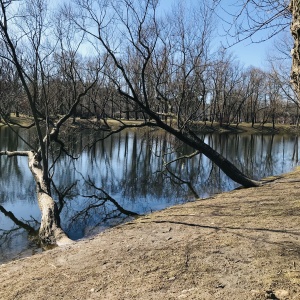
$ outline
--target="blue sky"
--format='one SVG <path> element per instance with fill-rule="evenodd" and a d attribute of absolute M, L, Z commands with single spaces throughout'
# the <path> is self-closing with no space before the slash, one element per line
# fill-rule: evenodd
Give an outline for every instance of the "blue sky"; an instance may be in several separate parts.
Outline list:
<path fill-rule="evenodd" d="M 229 48 L 229 49 L 233 54 L 245 67 L 252 66 L 264 68 L 267 67 L 266 59 L 268 52 L 272 52 L 272 48 L 275 41 L 275 37 L 273 39 L 258 43 L 252 43 L 248 40 L 243 41 Z M 166 11 L 170 9 L 173 3 L 181 1 L 185 4 L 189 5 L 189 3 L 193 4 L 200 3 L 197 1 L 206 1 L 204 0 L 160 0 L 160 8 Z M 236 4 L 239 0 L 223 0 L 222 3 L 223 7 L 230 13 L 234 13 L 235 11 L 239 9 Z M 218 19 L 218 27 L 216 37 L 215 39 L 216 47 L 223 41 L 224 44 L 226 38 L 221 36 L 224 35 L 222 21 Z M 224 12 L 221 11 L 221 17 L 228 20 L 228 15 L 226 16 Z M 258 39 L 265 37 L 261 35 Z"/>
<path fill-rule="evenodd" d="M 265 68 L 266 66 L 266 61 L 267 53 L 271 51 L 272 51 L 272 47 L 273 41 L 271 40 L 269 41 L 258 43 L 252 43 L 249 41 L 244 41 L 237 44 L 231 47 L 230 49 L 240 62 L 246 66 L 248 66 L 252 65 L 256 67 Z"/>

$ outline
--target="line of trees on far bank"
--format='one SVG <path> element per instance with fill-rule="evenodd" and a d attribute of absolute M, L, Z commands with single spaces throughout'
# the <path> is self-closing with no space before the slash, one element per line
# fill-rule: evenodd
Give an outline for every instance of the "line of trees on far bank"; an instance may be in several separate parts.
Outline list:
<path fill-rule="evenodd" d="M 123 20 L 120 14 L 121 24 L 128 33 L 131 41 L 121 40 L 116 58 L 122 60 L 122 67 L 127 70 L 125 80 L 121 69 L 117 67 L 113 56 L 98 45 L 93 44 L 94 52 L 88 48 L 84 36 L 91 33 L 81 27 L 80 20 L 87 17 L 75 14 L 71 7 L 66 6 L 57 13 L 54 22 L 36 24 L 37 28 L 32 29 L 33 37 L 28 29 L 30 17 L 32 23 L 39 20 L 38 12 L 47 16 L 49 10 L 41 0 L 40 7 L 34 1 L 27 8 L 32 15 L 18 19 L 19 35 L 23 32 L 22 47 L 15 47 L 22 61 L 22 69 L 28 80 L 28 87 L 34 95 L 34 107 L 43 119 L 47 116 L 56 117 L 69 112 L 78 96 L 86 87 L 92 85 L 72 111 L 72 117 L 104 119 L 108 118 L 146 120 L 150 116 L 135 102 L 130 99 L 133 89 L 140 93 L 139 97 L 146 97 L 152 111 L 164 121 L 168 120 L 185 124 L 201 121 L 223 125 L 237 124 L 241 122 L 256 123 L 291 124 L 299 125 L 299 102 L 290 82 L 291 57 L 287 50 L 292 48 L 292 40 L 285 38 L 277 43 L 277 53 L 281 53 L 281 58 L 276 60 L 269 59 L 265 69 L 251 66 L 247 68 L 240 64 L 229 51 L 222 47 L 213 51 L 212 42 L 214 20 L 211 12 L 203 6 L 198 9 L 202 21 L 184 7 L 185 14 L 180 14 L 183 8 L 179 6 L 165 21 L 160 20 L 161 24 L 155 23 L 147 25 L 138 20 Z M 3 41 L 1 46 L 0 65 L 0 117 L 9 117 L 11 113 L 28 115 L 32 115 L 32 108 L 14 62 L 9 58 L 11 54 Z M 134 26 L 144 27 L 145 37 L 131 36 Z M 44 30 L 39 33 L 40 40 L 36 41 L 34 35 L 37 30 Z M 151 14 L 148 8 L 147 13 L 147 19 Z M 87 8 L 87 13 L 91 12 L 92 8 Z M 36 12 L 29 10 L 38 7 Z M 128 5 L 127 10 L 133 9 Z M 176 21 L 176 25 L 171 24 Z"/>
<path fill-rule="evenodd" d="M 222 48 L 220 57 L 201 67 L 201 72 L 195 72 L 189 79 L 181 83 L 186 85 L 185 108 L 189 107 L 189 112 L 192 121 L 203 121 L 209 123 L 219 123 L 220 125 L 237 124 L 241 122 L 254 123 L 292 124 L 299 125 L 299 106 L 295 95 L 290 85 L 288 74 L 283 74 L 276 68 L 266 71 L 256 67 L 244 67 Z M 88 74 L 90 67 L 93 63 L 93 59 L 87 59 L 76 53 L 66 53 L 67 57 L 59 57 L 58 53 L 51 57 L 52 70 L 44 76 L 42 84 L 36 83 L 37 105 L 41 114 L 46 114 L 43 96 L 47 95 L 49 113 L 53 117 L 66 114 L 71 107 L 79 87 L 83 87 L 90 84 L 91 79 Z M 84 97 L 74 112 L 74 117 L 104 119 L 108 118 L 123 119 L 144 119 L 145 115 L 137 106 L 133 106 L 114 86 L 114 82 L 106 79 L 99 73 L 98 80 Z M 0 58 L 1 69 L 0 76 L 0 105 L 1 115 L 8 116 L 13 113 L 17 116 L 21 114 L 30 115 L 31 111 L 24 90 L 12 65 L 7 61 Z M 175 91 L 180 82 L 180 74 L 169 73 L 168 84 L 170 98 L 162 99 L 155 89 L 155 84 L 147 86 L 156 113 L 165 119 L 175 119 L 181 111 L 178 104 L 180 95 Z M 136 72 L 133 68 L 131 76 L 134 78 Z M 147 74 L 151 83 L 151 70 Z M 110 68 L 109 64 L 104 68 Z"/>

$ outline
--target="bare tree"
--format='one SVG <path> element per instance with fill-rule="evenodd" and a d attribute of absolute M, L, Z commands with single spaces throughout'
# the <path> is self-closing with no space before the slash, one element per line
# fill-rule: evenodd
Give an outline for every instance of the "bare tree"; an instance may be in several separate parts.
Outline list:
<path fill-rule="evenodd" d="M 274 44 L 274 50 L 268 58 L 269 72 L 269 79 L 276 83 L 276 85 L 280 87 L 280 93 L 282 97 L 286 102 L 286 106 L 284 120 L 289 122 L 298 125 L 299 121 L 299 105 L 300 107 L 299 97 L 294 87 L 294 83 L 290 78 L 292 64 L 291 57 L 291 50 L 293 46 L 293 38 L 287 33 L 284 34 L 279 36 L 279 37 Z"/>
<path fill-rule="evenodd" d="M 64 143 L 60 140 L 59 135 L 62 126 L 74 113 L 76 108 L 97 80 L 98 65 L 88 71 L 90 77 L 81 78 L 81 85 L 72 87 L 77 90 L 66 113 L 58 120 L 51 119 L 50 110 L 51 104 L 50 83 L 53 76 L 53 56 L 56 44 L 52 34 L 53 26 L 49 18 L 46 1 L 42 0 L 29 0 L 23 2 L 0 0 L 0 27 L 1 41 L 5 47 L 5 51 L 1 51 L 1 57 L 12 64 L 23 88 L 32 117 L 38 143 L 37 147 L 27 142 L 28 149 L 17 151 L 1 151 L 0 155 L 9 157 L 16 156 L 28 156 L 28 165 L 36 182 L 37 196 L 42 215 L 41 226 L 38 234 L 43 243 L 66 243 L 70 241 L 60 226 L 60 220 L 56 203 L 51 195 L 51 186 L 53 165 L 50 164 L 50 154 L 51 146 L 54 142 L 64 151 Z"/>
<path fill-rule="evenodd" d="M 235 60 L 231 54 L 228 55 L 226 49 L 217 50 L 217 58 L 212 68 L 211 76 L 212 80 L 211 118 L 212 122 L 216 120 L 219 122 L 220 126 L 229 125 L 236 117 L 247 97 L 247 89 L 244 91 L 245 86 L 244 77 L 240 64 Z"/>
<path fill-rule="evenodd" d="M 243 109 L 244 113 L 244 117 L 246 122 L 251 122 L 253 128 L 255 123 L 260 122 L 265 119 L 262 116 L 262 115 L 267 107 L 264 102 L 265 98 L 266 73 L 258 68 L 251 67 L 245 72 L 248 79 L 248 83 L 249 93 L 247 100 Z"/>
<path fill-rule="evenodd" d="M 211 21 L 211 11 L 202 3 L 186 13 L 181 5 L 175 15 L 181 18 L 176 22 L 162 22 L 157 15 L 157 8 L 158 2 L 153 0 L 133 1 L 124 0 L 120 1 L 111 1 L 111 6 L 105 1 L 98 1 L 76 0 L 78 10 L 74 15 L 73 20 L 80 29 L 87 34 L 94 44 L 98 44 L 114 62 L 115 69 L 108 76 L 120 93 L 134 108 L 137 104 L 146 117 L 145 126 L 157 126 L 172 134 L 183 142 L 204 154 L 216 164 L 233 180 L 246 187 L 257 186 L 258 182 L 250 179 L 225 158 L 204 142 L 192 129 L 194 122 L 194 116 L 198 111 L 201 105 L 199 98 L 201 94 L 196 94 L 194 77 L 199 75 L 203 75 L 209 62 L 208 57 L 208 52 L 212 26 Z M 168 123 L 157 110 L 159 101 L 169 107 L 168 113 L 175 121 Z M 132 69 L 132 59 L 134 59 L 136 67 L 134 73 Z M 137 85 L 133 79 L 138 81 Z"/>
<path fill-rule="evenodd" d="M 12 64 L 8 61 L 5 60 L 0 57 L 0 100 L 1 98 L 0 107 L 0 121 L 1 119 L 1 115 L 4 120 L 9 117 L 10 113 L 15 112 L 18 117 L 18 100 L 20 97 L 21 92 L 18 77 L 14 69 Z"/>

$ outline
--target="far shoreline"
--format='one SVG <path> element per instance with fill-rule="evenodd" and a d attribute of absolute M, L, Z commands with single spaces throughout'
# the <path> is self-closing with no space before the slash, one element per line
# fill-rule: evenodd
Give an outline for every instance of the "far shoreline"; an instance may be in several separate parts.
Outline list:
<path fill-rule="evenodd" d="M 208 121 L 206 122 L 195 122 L 193 126 L 193 131 L 200 133 L 217 133 L 240 134 L 244 133 L 249 134 L 294 134 L 298 135 L 300 132 L 300 126 L 292 124 L 282 124 L 280 123 L 276 124 L 274 129 L 272 123 L 255 123 L 252 127 L 252 123 L 242 122 L 238 124 L 223 124 L 221 125 L 217 122 L 212 123 Z M 80 127 L 84 129 L 88 129 L 90 128 L 102 130 L 114 130 L 123 125 L 129 125 L 133 126 L 142 124 L 144 120 L 129 119 L 131 120 L 123 119 L 118 120 L 107 118 L 105 121 L 94 118 L 89 119 L 76 117 L 75 119 L 69 119 L 66 126 L 75 127 Z M 23 115 L 16 117 L 15 114 L 11 114 L 9 118 L 11 122 L 8 123 L 13 126 L 18 124 L 22 127 L 25 128 L 33 124 L 33 118 Z M 0 128 L 7 125 L 0 121 Z M 157 128 L 159 132 L 163 129 Z M 129 128 L 134 130 L 134 127 Z"/>

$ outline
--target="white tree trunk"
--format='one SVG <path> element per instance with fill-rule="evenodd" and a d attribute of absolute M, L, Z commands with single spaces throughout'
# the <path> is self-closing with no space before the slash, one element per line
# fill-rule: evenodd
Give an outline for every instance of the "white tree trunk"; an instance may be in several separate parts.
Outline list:
<path fill-rule="evenodd" d="M 56 203 L 51 196 L 46 183 L 43 178 L 43 170 L 38 159 L 34 152 L 30 151 L 1 151 L 0 155 L 4 156 L 5 155 L 9 157 L 14 156 L 28 156 L 28 165 L 34 177 L 37 189 L 37 198 L 38 202 L 41 212 L 41 225 L 39 231 L 39 236 L 41 240 L 42 244 L 54 244 L 61 245 L 68 244 L 72 242 L 72 240 L 68 238 L 65 232 L 61 229 L 60 224 L 60 219 Z"/>

